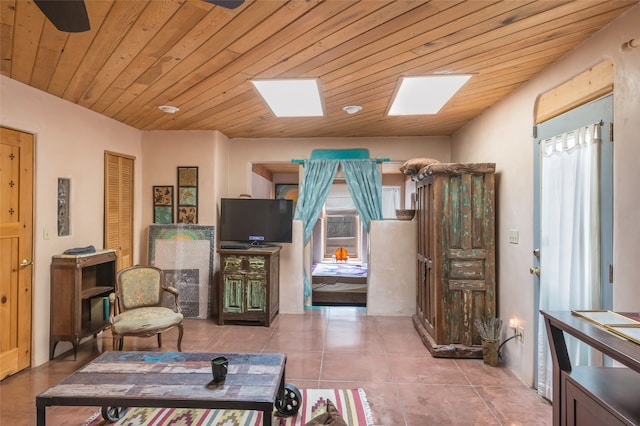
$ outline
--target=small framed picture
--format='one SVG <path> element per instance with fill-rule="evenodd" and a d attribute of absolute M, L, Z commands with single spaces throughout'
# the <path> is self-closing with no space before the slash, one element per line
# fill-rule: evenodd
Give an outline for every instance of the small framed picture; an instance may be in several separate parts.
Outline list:
<path fill-rule="evenodd" d="M 178 173 L 178 187 L 182 187 L 186 186 L 193 187 L 198 187 L 198 167 L 177 167 Z"/>
<path fill-rule="evenodd" d="M 166 186 L 153 186 L 153 205 L 154 223 L 165 224 L 169 224 L 173 223 L 174 209 L 174 186 L 164 185 Z"/>
<path fill-rule="evenodd" d="M 178 184 L 177 193 L 177 223 L 192 224 L 198 224 L 198 167 L 191 166 L 189 167 L 177 167 L 177 180 Z"/>
<path fill-rule="evenodd" d="M 183 206 L 197 206 L 197 187 L 178 187 L 178 205 Z"/>
<path fill-rule="evenodd" d="M 197 207 L 183 206 L 178 206 L 178 218 L 177 223 L 188 224 L 197 224 Z"/>

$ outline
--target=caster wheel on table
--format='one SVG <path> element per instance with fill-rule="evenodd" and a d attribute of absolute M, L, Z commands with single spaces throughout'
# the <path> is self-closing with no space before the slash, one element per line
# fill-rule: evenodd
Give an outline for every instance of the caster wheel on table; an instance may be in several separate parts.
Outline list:
<path fill-rule="evenodd" d="M 284 389 L 284 394 L 282 399 L 276 400 L 276 408 L 279 413 L 285 416 L 291 416 L 297 413 L 299 409 L 301 402 L 302 397 L 300 391 L 294 386 L 290 384 L 285 384 Z"/>
<path fill-rule="evenodd" d="M 117 421 L 121 419 L 126 413 L 128 407 L 105 407 L 103 406 L 101 410 L 102 416 L 104 419 L 112 423 Z"/>

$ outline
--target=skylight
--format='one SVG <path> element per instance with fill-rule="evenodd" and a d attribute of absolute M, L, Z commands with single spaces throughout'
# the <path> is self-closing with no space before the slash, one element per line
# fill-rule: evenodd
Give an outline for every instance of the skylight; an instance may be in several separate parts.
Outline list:
<path fill-rule="evenodd" d="M 436 114 L 466 82 L 472 76 L 468 75 L 433 75 L 431 76 L 401 77 L 390 109 L 387 115 L 417 115 Z"/>
<path fill-rule="evenodd" d="M 318 79 L 272 79 L 270 80 L 252 80 L 252 82 L 260 94 L 273 112 L 278 117 L 312 117 L 324 115 L 321 97 L 320 96 Z"/>

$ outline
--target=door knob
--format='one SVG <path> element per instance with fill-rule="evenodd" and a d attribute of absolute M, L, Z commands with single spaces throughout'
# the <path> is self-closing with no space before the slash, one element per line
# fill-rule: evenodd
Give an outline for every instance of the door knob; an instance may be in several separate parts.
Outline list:
<path fill-rule="evenodd" d="M 536 268 L 530 268 L 529 272 L 530 272 L 531 276 L 532 275 L 536 274 L 534 275 L 540 276 L 540 268 L 538 267 L 534 267 Z"/>
<path fill-rule="evenodd" d="M 34 262 L 31 260 L 23 259 L 23 260 L 20 265 L 21 268 L 24 268 L 32 264 Z"/>

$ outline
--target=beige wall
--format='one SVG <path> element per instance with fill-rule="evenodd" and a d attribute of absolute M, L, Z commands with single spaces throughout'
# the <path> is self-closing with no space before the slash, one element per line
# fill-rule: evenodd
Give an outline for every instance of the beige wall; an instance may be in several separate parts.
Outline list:
<path fill-rule="evenodd" d="M 432 157 L 444 162 L 450 159 L 449 136 L 439 136 L 437 137 L 391 137 L 369 138 L 329 138 L 249 139 L 235 138 L 230 140 L 229 171 L 229 193 L 233 196 L 244 193 L 251 193 L 251 167 L 253 163 L 269 163 L 274 162 L 289 163 L 293 159 L 309 159 L 312 149 L 368 148 L 371 158 L 389 158 L 393 160 L 402 161 L 416 157 Z"/>
<path fill-rule="evenodd" d="M 0 75 L 0 125 L 35 135 L 35 172 L 34 235 L 32 364 L 38 365 L 48 361 L 49 335 L 49 298 L 51 257 L 69 248 L 93 245 L 97 248 L 103 248 L 103 201 L 104 150 L 135 156 L 135 193 L 134 210 L 140 212 L 141 195 L 140 132 L 135 129 Z M 71 236 L 58 237 L 56 221 L 57 181 L 59 177 L 71 178 L 70 210 Z M 56 353 L 72 348 L 68 342 L 59 343 Z M 134 235 L 140 231 L 140 217 L 134 218 Z M 43 240 L 44 230 L 49 232 L 50 240 Z M 139 256 L 137 243 L 134 258 Z"/>
<path fill-rule="evenodd" d="M 153 223 L 152 198 L 152 185 L 172 185 L 177 192 L 177 167 L 188 166 L 198 167 L 198 224 L 217 226 L 219 210 L 218 201 L 222 196 L 226 196 L 226 190 L 228 175 L 226 168 L 228 151 L 228 138 L 218 131 L 142 131 L 142 163 L 144 171 L 141 196 L 142 200 L 141 234 L 138 243 L 141 248 L 141 260 L 147 260 L 147 245 L 148 225 Z M 177 206 L 174 217 L 177 218 Z"/>
<path fill-rule="evenodd" d="M 384 220 L 380 221 L 372 221 L 370 231 L 370 254 L 369 275 L 367 285 L 367 314 L 372 315 L 401 316 L 410 316 L 416 313 L 416 276 L 417 240 L 416 236 L 418 225 L 417 221 Z"/>
<path fill-rule="evenodd" d="M 621 45 L 630 39 L 640 37 L 640 5 L 635 7 L 495 106 L 454 135 L 452 139 L 452 160 L 459 162 L 496 162 L 499 180 L 497 197 L 498 217 L 497 235 L 499 259 L 498 283 L 499 287 L 499 315 L 506 320 L 516 317 L 525 328 L 525 344 L 509 343 L 504 348 L 507 364 L 529 384 L 533 385 L 534 367 L 534 323 L 537 319 L 534 307 L 534 284 L 528 269 L 532 266 L 533 232 L 533 143 L 532 132 L 535 102 L 539 95 L 563 83 L 592 66 L 608 58 L 614 62 L 615 81 L 614 98 L 615 147 L 614 152 L 614 310 L 640 311 L 640 289 L 635 268 L 636 256 L 640 251 L 640 228 L 636 224 L 640 207 L 640 192 L 635 178 L 640 157 L 640 48 L 622 52 Z M 518 245 L 508 243 L 509 229 L 519 229 L 520 241 Z"/>

